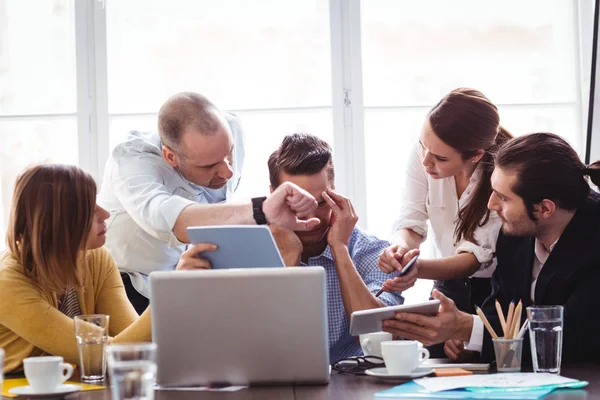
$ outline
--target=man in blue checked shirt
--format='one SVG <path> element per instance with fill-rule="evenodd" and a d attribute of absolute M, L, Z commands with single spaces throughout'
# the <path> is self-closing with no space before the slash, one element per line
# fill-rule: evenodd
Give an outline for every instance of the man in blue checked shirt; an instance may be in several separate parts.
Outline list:
<path fill-rule="evenodd" d="M 336 193 L 334 182 L 335 175 L 331 147 L 324 141 L 309 134 L 293 134 L 285 137 L 279 149 L 272 153 L 268 162 L 271 190 L 275 190 L 282 182 L 291 182 L 310 193 L 319 203 L 313 216 L 322 222 L 311 231 L 297 232 L 270 226 L 287 267 L 304 265 L 324 267 L 327 279 L 327 291 L 330 361 L 334 363 L 344 358 L 362 355 L 362 351 L 357 339 L 349 334 L 349 318 L 352 312 L 379 307 L 402 304 L 404 299 L 399 292 L 383 293 L 379 298 L 375 296 L 386 280 L 395 276 L 383 273 L 377 266 L 379 255 L 390 243 L 367 234 L 356 226 L 358 218 L 350 200 Z"/>

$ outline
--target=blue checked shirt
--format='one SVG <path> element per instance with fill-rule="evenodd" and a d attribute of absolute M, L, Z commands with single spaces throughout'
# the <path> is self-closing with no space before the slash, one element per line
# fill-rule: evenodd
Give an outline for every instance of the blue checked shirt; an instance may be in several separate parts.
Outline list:
<path fill-rule="evenodd" d="M 334 363 L 344 358 L 363 355 L 362 350 L 358 342 L 349 332 L 349 321 L 346 314 L 343 302 L 337 273 L 330 247 L 329 245 L 320 256 L 309 258 L 305 265 L 312 266 L 322 266 L 326 271 L 329 336 L 329 344 L 330 362 Z M 378 268 L 378 260 L 382 251 L 391 244 L 388 242 L 367 234 L 357 227 L 353 230 L 348 247 L 350 256 L 359 274 L 370 291 L 375 294 L 379 291 L 386 280 L 395 277 L 396 274 L 387 275 Z M 402 305 L 404 300 L 400 293 L 383 293 L 378 298 L 387 305 Z"/>

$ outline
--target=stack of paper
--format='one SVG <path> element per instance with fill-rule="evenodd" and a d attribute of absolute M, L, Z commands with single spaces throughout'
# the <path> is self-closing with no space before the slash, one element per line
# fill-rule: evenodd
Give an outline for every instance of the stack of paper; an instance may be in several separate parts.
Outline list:
<path fill-rule="evenodd" d="M 437 398 L 508 399 L 512 398 L 529 399 L 537 399 L 544 396 L 557 388 L 580 388 L 586 386 L 588 382 L 571 379 L 556 375 L 543 373 L 502 373 L 504 374 L 474 375 L 456 377 L 424 378 L 413 381 L 376 394 L 376 398 Z"/>

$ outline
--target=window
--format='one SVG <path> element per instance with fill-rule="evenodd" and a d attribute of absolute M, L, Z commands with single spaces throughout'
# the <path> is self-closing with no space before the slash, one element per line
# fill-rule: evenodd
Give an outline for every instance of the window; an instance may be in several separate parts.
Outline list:
<path fill-rule="evenodd" d="M 220 108 L 234 111 L 241 116 L 247 137 L 245 169 L 239 195 L 264 194 L 268 189 L 267 157 L 279 144 L 285 134 L 300 131 L 318 134 L 332 143 L 331 76 L 328 3 L 323 1 L 272 1 L 250 2 L 239 0 L 214 1 L 210 0 L 141 1 L 116 1 L 107 3 L 108 101 L 110 117 L 110 138 L 112 146 L 122 140 L 130 129 L 156 129 L 156 113 L 168 96 L 181 91 L 195 91 L 206 95 Z"/>
<path fill-rule="evenodd" d="M 0 251 L 5 247 L 5 229 L 7 224 L 15 178 L 22 169 L 31 164 L 47 160 L 68 163 L 78 163 L 78 147 L 76 105 L 76 75 L 73 0 L 0 0 L 0 236 Z"/>

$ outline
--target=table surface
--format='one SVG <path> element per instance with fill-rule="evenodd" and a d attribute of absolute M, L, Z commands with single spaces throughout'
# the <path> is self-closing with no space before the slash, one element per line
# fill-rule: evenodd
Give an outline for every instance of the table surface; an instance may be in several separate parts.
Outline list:
<path fill-rule="evenodd" d="M 324 399 L 373 399 L 375 393 L 392 387 L 399 384 L 379 381 L 375 378 L 367 376 L 358 376 L 333 372 L 331 376 L 331 380 L 328 385 L 310 386 L 297 385 L 291 386 L 281 386 L 253 387 L 234 392 L 163 391 L 156 391 L 156 400 L 213 399 L 225 400 L 234 399 L 259 399 L 263 400 L 276 399 L 284 400 L 289 399 L 317 400 Z M 588 381 L 589 385 L 583 389 L 564 389 L 555 391 L 545 398 L 554 400 L 565 399 L 600 399 L 600 364 L 584 364 L 580 365 L 563 367 L 561 375 L 572 378 Z M 93 400 L 107 400 L 112 399 L 109 390 L 99 390 L 83 392 L 67 396 L 66 399 Z"/>

